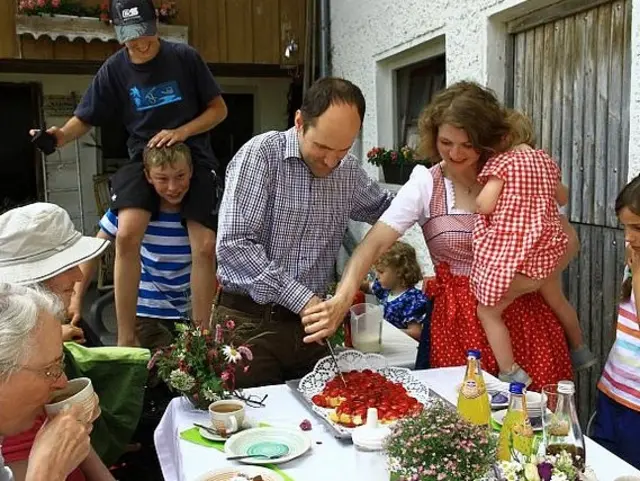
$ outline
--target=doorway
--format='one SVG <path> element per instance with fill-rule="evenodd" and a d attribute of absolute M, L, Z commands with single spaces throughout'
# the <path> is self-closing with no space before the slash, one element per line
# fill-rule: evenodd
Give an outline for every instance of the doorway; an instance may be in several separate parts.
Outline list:
<path fill-rule="evenodd" d="M 30 140 L 29 130 L 43 125 L 42 118 L 42 85 L 35 83 L 0 83 L 0 150 L 0 205 L 6 208 L 44 199 L 44 184 L 41 165 L 41 156 L 36 150 Z"/>
<path fill-rule="evenodd" d="M 210 134 L 211 141 L 214 153 L 218 159 L 220 167 L 218 173 L 224 177 L 227 166 L 235 154 L 253 135 L 254 111 L 254 96 L 250 94 L 223 93 L 222 95 L 228 108 L 228 114 L 226 119 L 212 130 Z"/>

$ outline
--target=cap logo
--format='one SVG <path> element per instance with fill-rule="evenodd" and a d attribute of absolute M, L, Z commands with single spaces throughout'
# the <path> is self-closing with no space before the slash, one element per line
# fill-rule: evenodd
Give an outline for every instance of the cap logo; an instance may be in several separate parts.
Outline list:
<path fill-rule="evenodd" d="M 123 19 L 132 18 L 130 17 L 139 16 L 138 7 L 132 7 L 134 8 L 124 9 L 122 11 L 122 15 Z"/>

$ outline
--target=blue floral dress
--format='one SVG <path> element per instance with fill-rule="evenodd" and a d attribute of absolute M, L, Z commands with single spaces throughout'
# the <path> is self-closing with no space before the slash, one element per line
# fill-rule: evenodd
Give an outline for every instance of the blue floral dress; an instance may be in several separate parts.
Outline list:
<path fill-rule="evenodd" d="M 378 280 L 374 280 L 371 288 L 372 292 L 383 305 L 384 309 L 384 316 L 385 320 L 400 329 L 406 329 L 409 323 L 416 323 L 423 324 L 430 321 L 431 302 L 423 292 L 414 287 L 408 289 L 397 297 L 390 296 L 390 291 L 382 288 Z"/>

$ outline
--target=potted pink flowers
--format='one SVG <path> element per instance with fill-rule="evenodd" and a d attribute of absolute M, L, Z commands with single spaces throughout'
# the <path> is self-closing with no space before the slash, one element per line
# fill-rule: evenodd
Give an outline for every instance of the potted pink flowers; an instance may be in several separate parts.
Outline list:
<path fill-rule="evenodd" d="M 392 481 L 448 481 L 485 479 L 490 474 L 496 458 L 497 446 L 497 438 L 491 435 L 487 428 L 473 425 L 461 419 L 455 410 L 441 402 L 437 401 L 424 408 L 423 414 L 401 420 L 394 428 L 386 444 L 386 448 Z"/>
<path fill-rule="evenodd" d="M 230 396 L 235 390 L 235 377 L 238 370 L 247 371 L 253 357 L 249 344 L 236 342 L 234 321 L 229 320 L 223 325 L 217 325 L 213 331 L 186 324 L 177 324 L 178 336 L 172 345 L 158 350 L 149 361 L 149 369 L 157 369 L 158 377 L 164 381 L 172 391 L 180 393 L 189 399 L 197 409 L 207 409 L 210 403 Z"/>

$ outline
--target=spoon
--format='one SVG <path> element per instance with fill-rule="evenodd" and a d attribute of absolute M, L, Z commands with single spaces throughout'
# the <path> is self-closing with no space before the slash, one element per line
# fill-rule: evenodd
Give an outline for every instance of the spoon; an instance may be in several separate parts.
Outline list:
<path fill-rule="evenodd" d="M 270 460 L 277 459 L 283 456 L 279 455 L 275 455 L 253 454 L 243 454 L 245 455 L 240 455 L 232 456 L 225 458 L 228 460 L 236 460 L 248 458 L 262 458 Z"/>
<path fill-rule="evenodd" d="M 226 433 L 223 434 L 212 428 L 201 424 L 195 423 L 194 422 L 194 426 L 198 427 L 215 436 L 219 436 L 224 438 L 228 437 Z"/>

